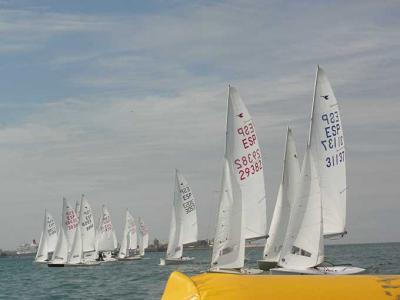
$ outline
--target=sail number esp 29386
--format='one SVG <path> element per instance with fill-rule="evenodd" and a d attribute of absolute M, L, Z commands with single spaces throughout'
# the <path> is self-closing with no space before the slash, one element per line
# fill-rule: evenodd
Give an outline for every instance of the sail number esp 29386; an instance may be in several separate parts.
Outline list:
<path fill-rule="evenodd" d="M 236 132 L 239 136 L 241 141 L 242 151 L 239 151 L 242 155 L 234 160 L 235 169 L 237 170 L 240 180 L 240 181 L 244 181 L 249 177 L 263 169 L 262 161 L 261 152 L 257 144 L 257 139 L 255 131 L 254 126 L 251 121 L 242 127 L 239 127 Z"/>

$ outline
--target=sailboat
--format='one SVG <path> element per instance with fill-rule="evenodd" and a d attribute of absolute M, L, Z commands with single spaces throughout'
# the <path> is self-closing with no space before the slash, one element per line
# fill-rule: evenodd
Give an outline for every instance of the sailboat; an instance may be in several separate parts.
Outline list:
<path fill-rule="evenodd" d="M 136 251 L 137 247 L 137 233 L 135 221 L 133 217 L 127 208 L 126 213 L 125 223 L 122 240 L 118 256 L 118 260 L 122 261 L 131 260 L 136 260 L 141 259 L 141 255 L 134 255 L 136 254 L 131 252 Z"/>
<path fill-rule="evenodd" d="M 97 246 L 96 248 L 100 253 L 101 259 L 106 262 L 116 261 L 117 259 L 112 257 L 112 252 L 116 249 L 118 245 L 114 229 L 111 221 L 111 217 L 109 212 L 105 205 L 103 205 L 96 239 Z"/>
<path fill-rule="evenodd" d="M 56 246 L 51 260 L 48 265 L 50 267 L 63 267 L 66 262 L 67 262 L 69 253 L 71 252 L 73 240 L 78 226 L 78 219 L 74 209 L 64 197 L 63 200 L 62 219 L 60 231 L 58 237 Z"/>
<path fill-rule="evenodd" d="M 266 237 L 266 204 L 262 158 L 255 129 L 254 123 L 235 87 L 229 86 L 226 132 L 226 141 L 222 181 L 219 197 L 220 201 L 210 272 L 248 273 L 253 271 L 244 269 L 245 239 L 256 239 Z"/>
<path fill-rule="evenodd" d="M 98 253 L 96 247 L 96 234 L 95 229 L 94 218 L 91 207 L 85 195 L 82 195 L 81 200 L 79 221 L 81 226 L 82 242 L 83 255 L 84 261 L 94 261 L 98 258 Z"/>
<path fill-rule="evenodd" d="M 312 269 L 323 261 L 324 254 L 323 239 L 323 229 L 322 206 L 320 194 L 320 189 L 318 176 L 314 164 L 314 162 L 310 154 L 310 148 L 307 147 L 300 176 L 298 183 L 295 200 L 291 209 L 289 222 L 286 235 L 280 255 L 278 264 L 281 268 L 271 268 L 271 274 L 296 274 L 294 273 L 309 274 L 318 273 L 318 270 Z"/>
<path fill-rule="evenodd" d="M 144 257 L 145 253 L 145 249 L 149 248 L 148 247 L 149 238 L 149 234 L 148 229 L 141 218 L 139 216 L 139 221 L 138 219 L 139 225 L 139 255 L 142 257 Z"/>
<path fill-rule="evenodd" d="M 160 258 L 160 265 L 175 264 L 187 263 L 195 259 L 192 257 L 183 257 L 183 245 L 186 244 L 196 242 L 198 238 L 197 218 L 196 207 L 194 197 L 190 187 L 188 183 L 178 170 L 176 170 L 175 179 L 175 188 L 171 222 L 168 246 L 165 258 Z"/>
<path fill-rule="evenodd" d="M 269 269 L 277 266 L 280 256 L 288 225 L 291 207 L 294 203 L 295 191 L 300 174 L 300 168 L 294 139 L 292 129 L 288 127 L 287 132 L 282 177 L 278 192 L 277 199 L 272 219 L 267 241 L 263 253 L 263 259 L 258 261 L 259 268 L 263 270 L 269 270 Z"/>
<path fill-rule="evenodd" d="M 57 231 L 56 224 L 52 215 L 45 209 L 45 213 L 44 218 L 43 227 L 38 248 L 35 259 L 35 263 L 48 263 L 49 259 L 49 255 L 55 250 L 57 242 Z"/>
<path fill-rule="evenodd" d="M 321 229 L 317 231 L 315 223 L 313 229 L 304 234 L 305 225 L 298 221 L 303 219 L 308 220 L 311 211 L 304 212 L 299 208 L 292 210 L 284 246 L 286 253 L 282 251 L 279 265 L 285 269 L 271 269 L 272 274 L 286 272 L 300 274 L 353 274 L 365 271 L 361 268 L 349 266 L 334 266 L 323 262 L 323 252 L 324 238 L 341 237 L 347 233 L 345 229 L 346 215 L 346 178 L 345 153 L 342 124 L 338 104 L 325 72 L 318 66 L 316 75 L 309 138 L 305 159 L 302 169 L 302 177 L 300 181 L 299 192 L 296 198 L 295 207 L 305 201 L 302 197 L 307 199 L 308 203 L 320 203 L 321 211 L 312 216 L 314 222 L 320 219 Z M 291 229 L 291 222 L 297 223 L 298 229 Z M 311 184 L 305 178 L 307 173 L 311 174 Z M 318 244 L 318 253 L 315 250 Z M 309 251 L 307 247 L 313 247 Z M 317 260 L 314 259 L 318 254 Z"/>
<path fill-rule="evenodd" d="M 75 234 L 70 255 L 65 266 L 88 266 L 99 265 L 100 263 L 96 261 L 96 257 L 92 253 L 96 252 L 95 246 L 94 223 L 90 205 L 82 194 L 80 205 L 80 209 L 79 222 Z"/>

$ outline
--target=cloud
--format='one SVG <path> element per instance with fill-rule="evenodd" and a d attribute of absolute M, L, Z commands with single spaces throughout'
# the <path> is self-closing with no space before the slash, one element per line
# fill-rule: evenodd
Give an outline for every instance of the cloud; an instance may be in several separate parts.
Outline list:
<path fill-rule="evenodd" d="M 4 121 L 0 128 L 0 180 L 3 184 L 1 195 L 2 203 L 8 209 L 0 212 L 0 217 L 9 225 L 24 214 L 23 221 L 17 224 L 14 237 L 0 230 L 4 245 L 10 247 L 39 234 L 43 209 L 47 207 L 58 220 L 60 213 L 62 195 L 76 201 L 85 192 L 97 211 L 102 203 L 109 205 L 118 233 L 122 230 L 123 210 L 128 206 L 134 215 L 141 215 L 149 225 L 153 236 L 166 240 L 173 194 L 174 168 L 179 168 L 191 183 L 198 203 L 201 237 L 212 237 L 222 165 L 227 87 L 229 83 L 237 87 L 254 118 L 266 166 L 266 181 L 269 218 L 272 212 L 281 171 L 285 129 L 288 123 L 294 128 L 298 149 L 302 155 L 308 129 L 315 68 L 319 62 L 324 66 L 332 83 L 342 111 L 348 152 L 349 206 L 349 242 L 379 240 L 390 211 L 379 213 L 376 232 L 355 220 L 374 217 L 365 207 L 375 208 L 382 206 L 390 208 L 395 219 L 397 209 L 395 183 L 399 145 L 397 141 L 400 107 L 398 103 L 397 86 L 399 54 L 398 7 L 393 2 L 333 3 L 256 1 L 252 3 L 234 1 L 213 3 L 179 3 L 166 11 L 158 10 L 141 14 L 55 12 L 50 9 L 7 10 L 0 12 L 0 31 L 5 37 L 0 43 L 0 59 L 7 59 L 12 52 L 18 56 L 23 51 L 29 61 L 38 61 L 42 67 L 28 79 L 44 78 L 44 85 L 35 88 L 49 90 L 59 96 L 43 99 L 34 92 L 24 96 L 26 100 L 6 109 L 17 116 L 13 122 Z M 388 240 L 399 240 L 399 236 L 392 232 L 387 235 Z M 15 87 L 15 93 L 25 89 L 22 85 Z M 33 108 L 25 103 L 37 99 Z"/>

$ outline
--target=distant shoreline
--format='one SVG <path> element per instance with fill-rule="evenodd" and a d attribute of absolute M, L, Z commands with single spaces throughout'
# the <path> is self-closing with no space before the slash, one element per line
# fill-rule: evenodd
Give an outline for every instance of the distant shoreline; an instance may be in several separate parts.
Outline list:
<path fill-rule="evenodd" d="M 372 242 L 352 243 L 336 243 L 332 242 L 325 245 L 328 247 L 332 247 L 349 246 L 355 245 L 353 246 L 362 245 L 385 244 L 396 244 L 400 243 L 400 242 Z M 16 250 L 0 250 L 0 258 L 7 257 L 33 257 L 37 254 L 34 253 L 30 254 L 18 255 L 16 254 Z M 188 251 L 193 250 L 208 250 L 213 248 L 211 247 L 206 247 L 202 246 L 200 247 L 185 247 L 184 249 Z M 255 245 L 246 245 L 246 248 L 249 249 L 255 248 L 256 249 L 265 247 L 264 246 L 264 244 L 257 244 Z M 148 252 L 164 252 L 167 250 L 165 249 L 159 249 L 149 248 L 145 251 Z"/>

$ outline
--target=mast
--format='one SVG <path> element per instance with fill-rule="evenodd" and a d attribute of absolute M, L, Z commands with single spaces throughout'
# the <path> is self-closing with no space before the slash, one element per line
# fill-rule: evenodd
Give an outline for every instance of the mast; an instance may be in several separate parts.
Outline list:
<path fill-rule="evenodd" d="M 314 115 L 314 109 L 315 103 L 316 91 L 318 76 L 319 69 L 320 67 L 318 63 L 317 67 L 314 84 L 314 88 L 312 104 L 311 114 L 310 118 L 309 133 L 308 144 L 306 145 L 311 145 L 312 130 L 312 126 Z"/>

